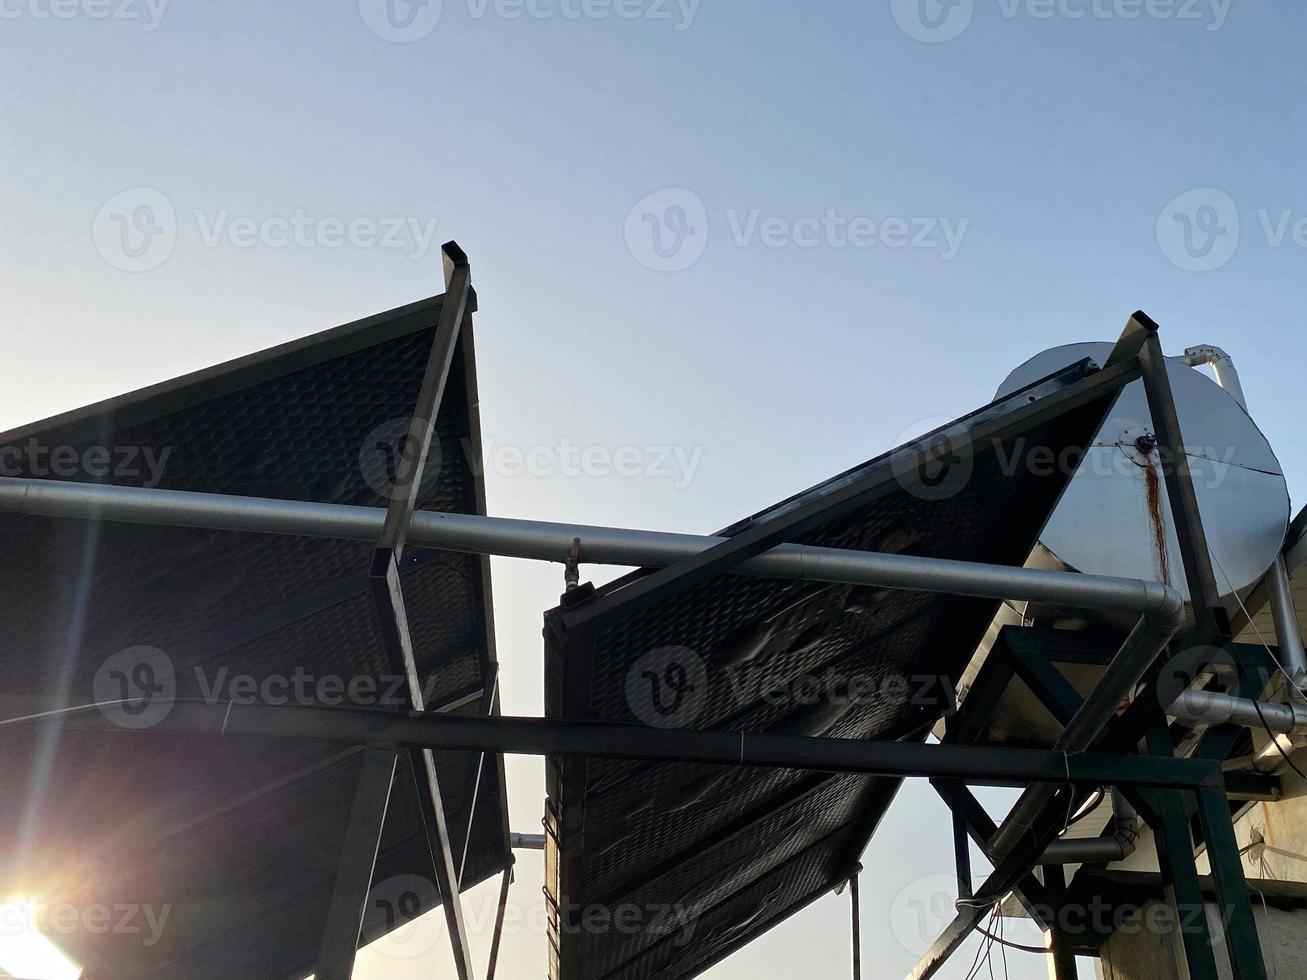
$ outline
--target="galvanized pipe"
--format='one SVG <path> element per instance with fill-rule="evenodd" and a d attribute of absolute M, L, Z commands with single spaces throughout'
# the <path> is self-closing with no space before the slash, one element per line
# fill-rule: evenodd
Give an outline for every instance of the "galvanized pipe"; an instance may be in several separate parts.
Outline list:
<path fill-rule="evenodd" d="M 1307 681 L 1307 653 L 1304 648 L 1290 587 L 1289 575 L 1283 555 L 1277 555 L 1267 575 L 1271 608 L 1281 663 L 1295 684 L 1301 684 Z"/>
<path fill-rule="evenodd" d="M 1109 827 L 1110 833 L 1092 838 L 1063 838 L 1050 844 L 1038 861 L 1042 865 L 1091 864 L 1105 864 L 1123 860 L 1133 854 L 1138 837 L 1138 820 L 1134 810 L 1116 789 L 1111 790 L 1113 817 Z"/>
<path fill-rule="evenodd" d="M 1182 605 L 1177 592 L 1159 582 L 940 559 L 784 544 L 744 562 L 732 571 L 761 577 L 848 584 L 994 598 L 1066 604 L 1167 618 Z M 0 477 L 0 512 L 154 525 L 337 538 L 374 542 L 381 531 L 386 511 L 372 508 L 179 491 Z M 565 563 L 579 537 L 582 563 L 665 568 L 727 540 L 719 537 L 418 511 L 412 519 L 408 541 L 415 546 Z"/>
<path fill-rule="evenodd" d="M 531 834 L 511 833 L 510 838 L 510 847 L 515 850 L 545 850 L 545 836 L 541 834 Z"/>
<path fill-rule="evenodd" d="M 1171 706 L 1170 713 L 1187 721 L 1211 724 L 1235 724 L 1245 727 L 1289 735 L 1307 733 L 1307 706 L 1262 702 L 1238 698 L 1227 694 L 1188 689 L 1180 695 Z"/>
<path fill-rule="evenodd" d="M 1188 366 L 1211 365 L 1215 374 L 1218 385 L 1224 389 L 1247 411 L 1246 401 L 1239 377 L 1231 356 L 1221 348 L 1213 345 L 1201 345 L 1187 349 L 1181 361 Z"/>

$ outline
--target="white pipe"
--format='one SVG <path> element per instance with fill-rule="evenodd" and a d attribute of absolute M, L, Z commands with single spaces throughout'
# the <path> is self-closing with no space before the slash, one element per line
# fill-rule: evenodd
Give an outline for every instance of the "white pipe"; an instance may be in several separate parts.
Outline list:
<path fill-rule="evenodd" d="M 1219 347 L 1212 345 L 1200 345 L 1186 349 L 1182 362 L 1189 366 L 1211 365 L 1215 374 L 1217 383 L 1231 395 L 1247 413 L 1247 404 L 1238 374 L 1230 355 Z"/>

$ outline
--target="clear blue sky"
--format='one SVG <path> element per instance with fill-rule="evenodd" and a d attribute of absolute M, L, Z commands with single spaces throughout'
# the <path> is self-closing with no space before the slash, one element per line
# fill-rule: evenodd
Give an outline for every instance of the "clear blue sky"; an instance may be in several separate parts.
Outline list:
<path fill-rule="evenodd" d="M 1307 208 L 1304 68 L 1307 10 L 1287 0 L 1018 0 L 779 2 L 622 0 L 623 19 L 603 0 L 538 0 L 518 19 L 504 3 L 444 0 L 442 11 L 355 0 L 308 3 L 66 0 L 55 18 L 49 0 L 1 0 L 0 323 L 6 356 L 0 429 L 236 356 L 440 291 L 439 257 L 421 242 L 456 237 L 471 255 L 481 303 L 478 327 L 484 426 L 492 447 L 682 447 L 696 462 L 681 473 L 576 477 L 554 467 L 490 467 L 490 509 L 499 514 L 708 532 L 895 444 L 901 435 L 984 404 L 1012 366 L 1053 344 L 1113 338 L 1136 307 L 1160 321 L 1169 353 L 1199 342 L 1221 344 L 1236 357 L 1254 413 L 1298 487 L 1307 463 L 1297 404 L 1307 339 L 1301 325 L 1307 266 Z M 915 958 L 897 939 L 889 910 L 904 886 L 951 867 L 942 809 L 926 788 L 904 792 L 866 859 L 864 934 L 878 976 L 899 976 Z M 540 616 L 562 585 L 557 571 L 496 562 L 496 603 L 508 710 L 540 711 Z M 713 978 L 847 974 L 847 905 L 831 898 L 715 971 Z M 513 764 L 514 825 L 536 830 L 544 788 L 538 763 Z M 528 929 L 510 938 L 508 976 L 542 976 L 545 940 Z M 538 903 L 539 859 L 524 855 L 518 902 Z M 365 218 L 384 230 L 403 219 L 396 249 L 369 241 Z M 1043 977 L 1043 963 L 1011 953 L 1012 977 Z M 415 977 L 445 953 L 395 963 Z M 356 226 L 343 246 L 327 218 Z"/>

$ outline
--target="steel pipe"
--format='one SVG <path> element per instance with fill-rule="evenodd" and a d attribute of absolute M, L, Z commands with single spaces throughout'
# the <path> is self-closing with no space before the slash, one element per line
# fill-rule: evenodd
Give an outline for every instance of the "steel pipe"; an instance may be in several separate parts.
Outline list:
<path fill-rule="evenodd" d="M 1235 724 L 1253 729 L 1266 730 L 1272 733 L 1290 735 L 1307 733 L 1307 705 L 1270 703 L 1238 698 L 1227 694 L 1197 690 L 1188 690 L 1180 694 L 1171 706 L 1170 713 L 1187 721 L 1211 724 Z"/>
<path fill-rule="evenodd" d="M 1202 345 L 1188 348 L 1181 360 L 1185 365 L 1193 367 L 1204 365 L 1212 366 L 1218 385 L 1225 390 L 1247 411 L 1246 400 L 1236 368 L 1230 355 L 1221 348 L 1213 345 Z"/>
<path fill-rule="evenodd" d="M 545 850 L 545 836 L 541 834 L 531 834 L 511 833 L 510 838 L 510 847 L 515 850 Z"/>
<path fill-rule="evenodd" d="M 1034 749 L 652 728 L 603 722 L 498 716 L 490 717 L 345 708 L 188 701 L 172 703 L 168 714 L 150 729 L 127 731 L 109 721 L 94 705 L 56 713 L 2 720 L 3 724 L 102 731 L 136 737 L 183 732 L 220 737 L 286 738 L 345 744 L 387 743 L 409 748 L 529 755 L 600 757 L 660 762 L 696 763 L 732 767 L 785 768 L 885 776 L 935 777 L 998 786 L 1038 783 L 1116 784 L 1182 788 L 1222 785 L 1221 765 L 1211 760 L 1168 759 L 1100 753 L 1074 753 Z"/>
<path fill-rule="evenodd" d="M 1182 603 L 1177 592 L 1159 582 L 950 560 L 784 544 L 738 565 L 732 572 L 771 578 L 814 581 L 1071 605 L 1139 614 L 1168 616 Z M 386 511 L 372 508 L 178 491 L 0 477 L 0 512 L 154 525 L 337 538 L 375 542 L 382 530 Z M 581 562 L 602 565 L 665 567 L 691 557 L 727 540 L 719 537 L 418 511 L 412 519 L 408 539 L 412 546 L 565 563 L 577 538 L 581 539 Z"/>
<path fill-rule="evenodd" d="M 1307 680 L 1307 658 L 1291 593 L 1289 576 L 1284 556 L 1278 554 L 1267 575 L 1272 615 L 1282 665 L 1296 686 Z"/>

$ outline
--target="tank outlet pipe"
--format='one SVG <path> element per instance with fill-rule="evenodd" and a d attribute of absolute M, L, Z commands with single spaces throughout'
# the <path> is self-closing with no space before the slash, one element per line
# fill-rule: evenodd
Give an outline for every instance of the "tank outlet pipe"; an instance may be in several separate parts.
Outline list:
<path fill-rule="evenodd" d="M 1221 348 L 1213 345 L 1200 345 L 1187 349 L 1181 360 L 1184 364 L 1191 367 L 1210 365 L 1215 373 L 1217 383 L 1231 395 L 1247 413 L 1246 401 L 1237 370 L 1230 355 Z"/>
<path fill-rule="evenodd" d="M 1282 664 L 1295 686 L 1300 686 L 1307 682 L 1307 658 L 1291 592 L 1289 576 L 1285 559 L 1282 554 L 1276 557 L 1267 575 L 1273 621 Z"/>
<path fill-rule="evenodd" d="M 1133 854 L 1138 840 L 1138 817 L 1116 788 L 1111 790 L 1113 816 L 1106 833 L 1094 838 L 1064 838 L 1051 843 L 1039 860 L 1040 865 L 1105 864 L 1121 861 Z"/>
<path fill-rule="evenodd" d="M 1234 724 L 1253 729 L 1268 730 L 1272 733 L 1286 735 L 1307 734 L 1307 705 L 1270 703 L 1238 698 L 1227 694 L 1195 690 L 1188 690 L 1180 694 L 1170 708 L 1169 713 L 1186 721 L 1210 724 Z"/>
<path fill-rule="evenodd" d="M 514 850 L 534 850 L 541 851 L 545 849 L 545 834 L 533 834 L 511 833 L 510 838 L 510 847 Z"/>
<path fill-rule="evenodd" d="M 1155 626 L 1177 619 L 1184 605 L 1178 592 L 1160 582 L 934 558 L 783 544 L 734 568 L 731 572 L 776 579 L 822 582 L 1081 606 L 1145 616 Z M 387 514 L 384 509 L 216 494 L 4 477 L 0 477 L 0 511 L 40 516 L 122 522 L 138 524 L 308 536 L 376 542 Z M 667 567 L 728 540 L 720 537 L 419 511 L 412 518 L 408 539 L 413 546 L 533 560 L 641 567 Z"/>

